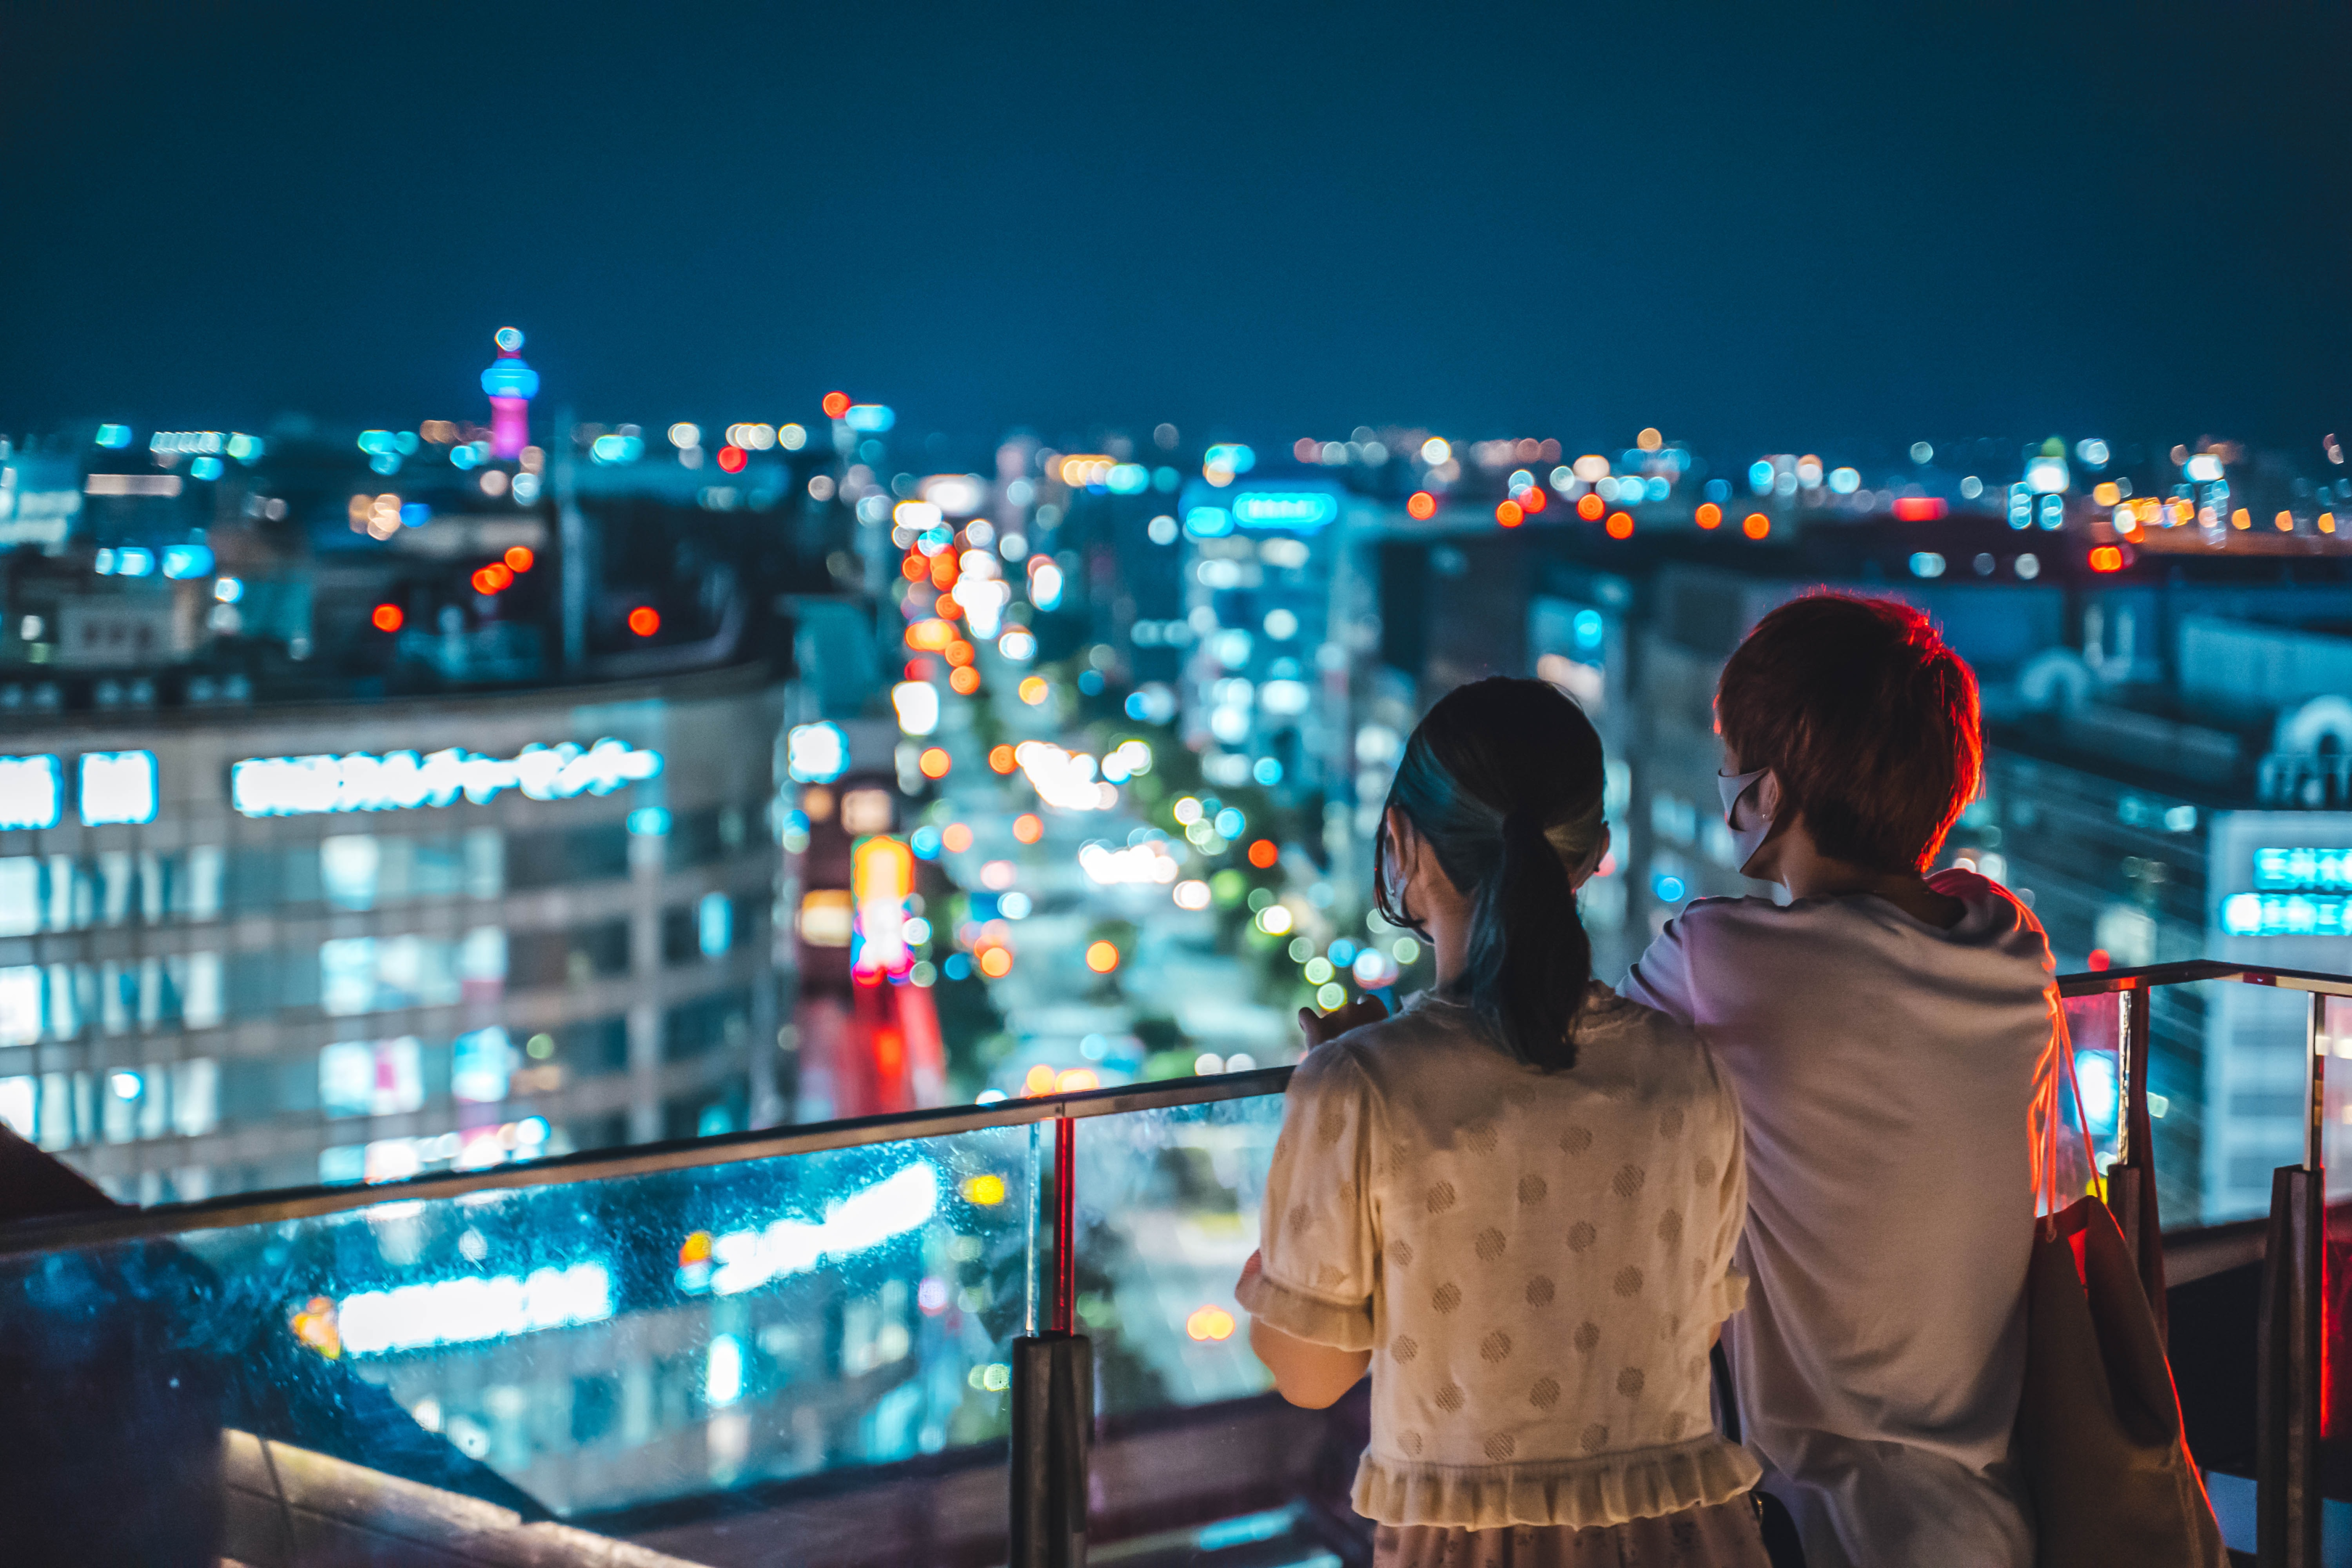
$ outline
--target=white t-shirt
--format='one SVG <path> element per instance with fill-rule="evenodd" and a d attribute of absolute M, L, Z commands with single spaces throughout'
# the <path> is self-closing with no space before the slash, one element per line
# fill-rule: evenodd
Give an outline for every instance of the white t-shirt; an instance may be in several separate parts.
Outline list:
<path fill-rule="evenodd" d="M 1966 905 L 1958 925 L 1939 931 L 1874 896 L 1805 899 L 1782 907 L 1760 898 L 1698 900 L 1668 924 L 1627 976 L 1625 994 L 1701 1030 L 1738 1089 L 1746 1129 L 1749 1213 L 1740 1257 L 1752 1282 L 1748 1309 L 1727 1331 L 1748 1442 L 1766 1464 L 1765 1488 L 1790 1504 L 1812 1568 L 1946 1563 L 1979 1568 L 2032 1568 L 2034 1542 L 2022 1482 L 2008 1463 L 2025 1353 L 2024 1282 L 2033 1219 L 2029 1118 L 2039 1062 L 2051 1038 L 2050 953 L 2038 922 L 2001 887 L 1970 872 L 1947 871 L 1930 884 Z"/>
<path fill-rule="evenodd" d="M 1712 1427 L 1707 1349 L 1743 1287 L 1729 1265 L 1744 1214 L 1738 1104 L 1698 1036 L 1595 985 L 1577 1027 L 1577 1065 L 1549 1073 L 1517 1063 L 1494 1044 L 1469 1008 L 1423 994 L 1400 1015 L 1351 1031 L 1311 1052 L 1291 1079 L 1261 1215 L 1263 1270 L 1240 1287 L 1241 1304 L 1271 1325 L 1314 1343 L 1372 1352 L 1371 1437 L 1354 1487 L 1355 1508 L 1381 1523 L 1492 1529 L 1514 1525 L 1601 1526 L 1727 1501 L 1753 1486 L 1756 1462 Z"/>

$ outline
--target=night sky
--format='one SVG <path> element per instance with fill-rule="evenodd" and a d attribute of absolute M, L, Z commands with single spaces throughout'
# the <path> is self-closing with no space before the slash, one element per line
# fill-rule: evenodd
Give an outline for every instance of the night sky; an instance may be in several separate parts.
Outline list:
<path fill-rule="evenodd" d="M 907 426 L 979 445 L 1016 426 L 1057 440 L 1171 419 L 1192 436 L 1340 438 L 1358 423 L 1621 443 L 1642 425 L 1732 452 L 2056 432 L 2168 443 L 2210 433 L 2305 451 L 2352 423 L 2351 27 L 2336 6 L 1950 7 L 1949 19 L 1653 7 L 1611 21 L 1568 6 L 1101 5 L 602 6 L 15 6 L 0 45 L 0 432 L 97 420 L 256 428 L 285 408 L 377 424 L 485 416 L 476 382 L 498 325 L 523 326 L 551 406 L 604 422 L 809 418 L 829 387 L 895 404 Z"/>

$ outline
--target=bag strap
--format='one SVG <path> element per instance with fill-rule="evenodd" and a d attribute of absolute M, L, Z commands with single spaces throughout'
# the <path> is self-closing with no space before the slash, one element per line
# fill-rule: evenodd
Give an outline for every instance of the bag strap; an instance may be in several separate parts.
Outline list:
<path fill-rule="evenodd" d="M 2059 1108 L 2061 1070 L 2073 1101 L 2087 1163 L 2094 1182 L 2098 1181 L 2095 1139 L 2089 1125 L 2075 1071 L 2070 1028 L 2062 999 L 2053 983 L 2044 993 L 2053 1027 L 2048 1051 L 2057 1058 L 2041 1077 L 2034 1102 L 2039 1122 L 2032 1151 L 2034 1155 L 2034 1187 L 2037 1204 L 2046 1199 L 2046 1206 L 2040 1221 L 2045 1238 L 2055 1237 L 2059 1199 Z"/>

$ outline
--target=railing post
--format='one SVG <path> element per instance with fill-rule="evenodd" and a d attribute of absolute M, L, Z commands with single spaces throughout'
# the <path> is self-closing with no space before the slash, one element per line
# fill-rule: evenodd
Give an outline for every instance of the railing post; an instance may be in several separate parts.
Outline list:
<path fill-rule="evenodd" d="M 1064 1115 L 1055 1121 L 1053 1295 L 1049 1330 L 1013 1341 L 1009 1568 L 1083 1568 L 1087 1557 L 1087 1460 L 1093 1414 L 1091 1342 L 1076 1332 L 1075 1120 Z M 1032 1190 L 1032 1207 L 1045 1195 Z"/>
<path fill-rule="evenodd" d="M 2306 1044 L 2305 1155 L 2304 1163 L 2275 1170 L 2266 1247 L 2258 1351 L 2258 1562 L 2262 1568 L 2319 1568 L 2321 1505 L 2318 1475 L 2325 1210 L 2324 1118 L 2326 995 L 2311 994 Z"/>
<path fill-rule="evenodd" d="M 2117 994 L 2119 1101 L 2117 1157 L 2107 1169 L 2106 1201 L 2132 1256 L 2156 1323 L 2160 1343 L 2168 1345 L 2168 1317 L 2147 1083 L 2152 988 L 2137 985 Z"/>

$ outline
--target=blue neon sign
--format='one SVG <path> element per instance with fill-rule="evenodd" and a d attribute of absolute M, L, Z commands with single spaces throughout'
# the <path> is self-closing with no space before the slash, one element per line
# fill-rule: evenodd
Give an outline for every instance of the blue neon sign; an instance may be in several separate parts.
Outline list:
<path fill-rule="evenodd" d="M 1245 492 L 1236 495 L 1230 505 L 1234 520 L 1245 528 L 1312 531 L 1336 520 L 1339 512 L 1337 498 L 1330 493 L 1318 491 L 1278 492 Z"/>

